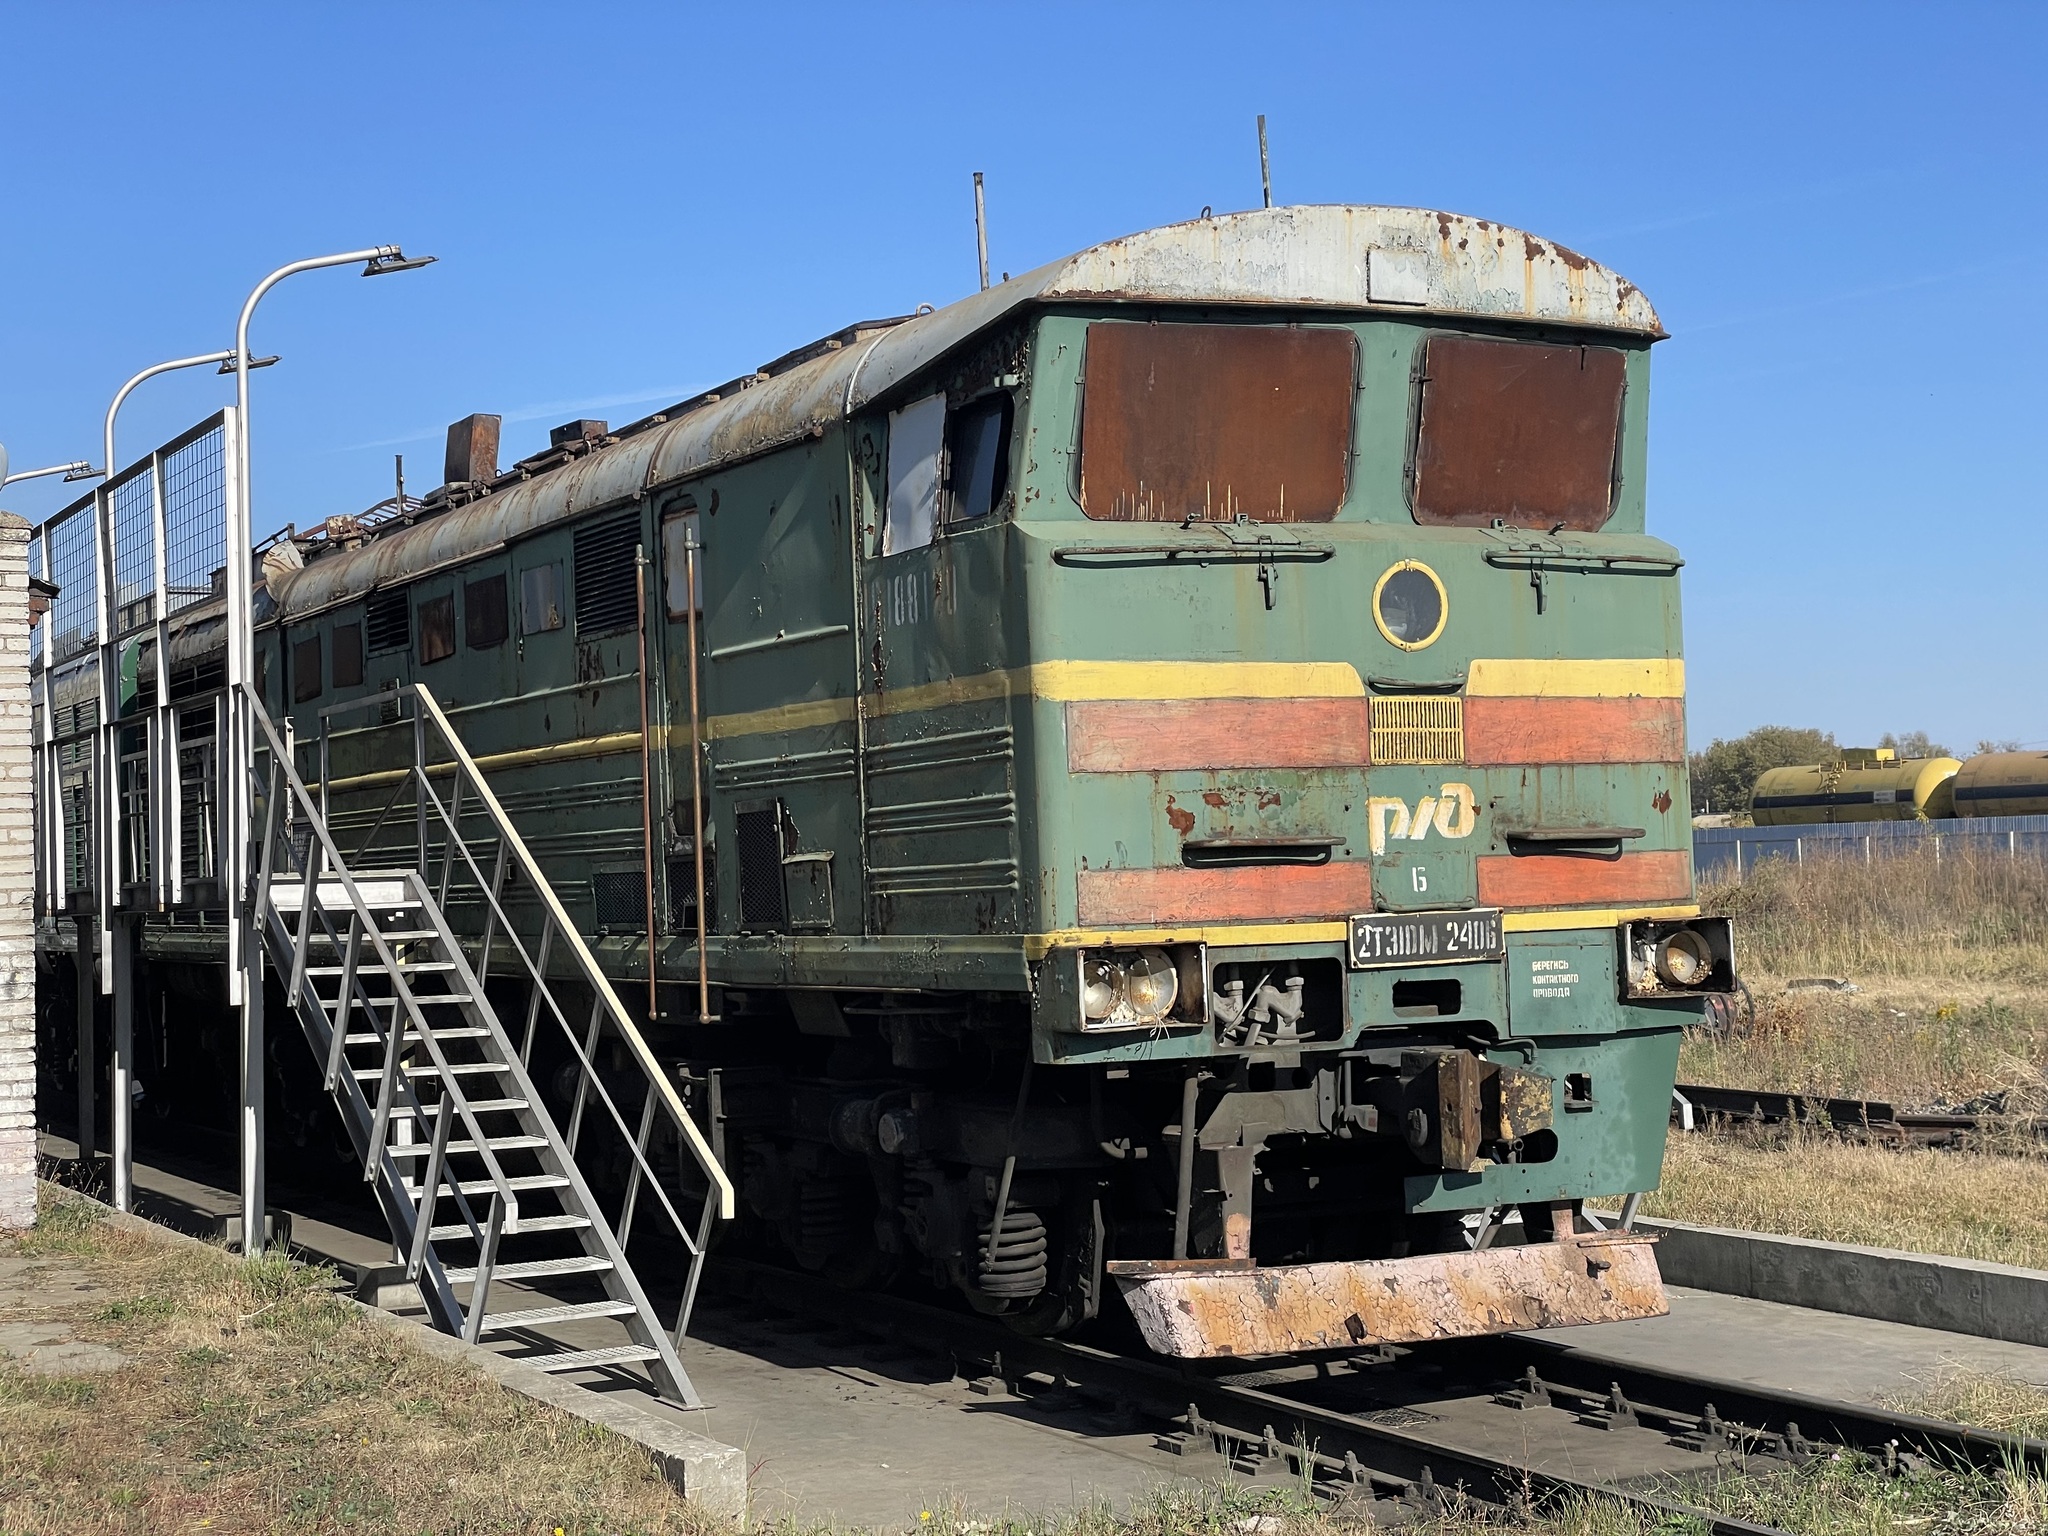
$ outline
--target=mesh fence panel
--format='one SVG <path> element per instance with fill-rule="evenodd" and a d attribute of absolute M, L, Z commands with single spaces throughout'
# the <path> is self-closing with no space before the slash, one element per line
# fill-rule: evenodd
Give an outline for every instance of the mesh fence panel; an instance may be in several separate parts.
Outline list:
<path fill-rule="evenodd" d="M 118 637 L 154 621 L 155 558 L 153 472 L 147 462 L 112 488 L 114 535 L 114 592 L 113 629 Z"/>
<path fill-rule="evenodd" d="M 93 502 L 87 501 L 45 530 L 51 580 L 60 588 L 45 622 L 51 634 L 51 661 L 60 663 L 91 648 L 98 641 Z"/>
<path fill-rule="evenodd" d="M 225 592 L 225 511 L 226 479 L 224 427 L 216 423 L 192 440 L 163 457 L 166 534 L 168 607 L 171 614 Z"/>

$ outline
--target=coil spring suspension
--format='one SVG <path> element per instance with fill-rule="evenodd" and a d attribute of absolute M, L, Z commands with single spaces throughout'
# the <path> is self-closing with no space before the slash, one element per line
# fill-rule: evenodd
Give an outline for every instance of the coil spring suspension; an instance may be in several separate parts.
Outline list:
<path fill-rule="evenodd" d="M 809 1178 L 800 1185 L 797 1203 L 797 1245 L 799 1261 L 812 1269 L 820 1266 L 847 1241 L 851 1231 L 847 1210 L 849 1192 L 841 1181 Z"/>
<path fill-rule="evenodd" d="M 1017 1299 L 1033 1297 L 1045 1289 L 1048 1279 L 1048 1237 L 1044 1221 L 1037 1213 L 1012 1207 L 1004 1212 L 1000 1236 L 994 1236 L 986 1227 L 980 1234 L 977 1285 L 983 1293 L 996 1297 Z"/>

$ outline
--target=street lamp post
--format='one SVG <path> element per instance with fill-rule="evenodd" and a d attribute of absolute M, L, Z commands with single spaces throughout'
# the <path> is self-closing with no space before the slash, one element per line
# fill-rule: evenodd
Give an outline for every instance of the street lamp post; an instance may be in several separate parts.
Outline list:
<path fill-rule="evenodd" d="M 362 262 L 365 278 L 418 268 L 435 261 L 433 257 L 407 258 L 397 245 L 388 245 L 299 260 L 274 270 L 251 291 L 239 315 L 233 357 L 237 383 L 236 473 L 229 500 L 226 555 L 227 625 L 227 687 L 225 760 L 229 766 L 223 816 L 224 883 L 229 905 L 227 930 L 229 1002 L 240 1009 L 241 1110 L 239 1124 L 243 1252 L 258 1255 L 264 1247 L 264 1039 L 261 947 L 255 929 L 262 915 L 251 910 L 248 873 L 253 735 L 248 703 L 253 654 L 251 603 L 253 523 L 249 413 L 249 328 L 256 306 L 275 284 L 298 273 Z"/>
<path fill-rule="evenodd" d="M 99 496 L 97 511 L 101 655 L 99 720 L 103 723 L 98 782 L 102 853 L 97 904 L 103 939 L 99 968 L 100 991 L 112 995 L 112 1051 L 109 1120 L 113 1205 L 122 1212 L 132 1210 L 133 1006 L 133 961 L 136 935 L 131 921 L 116 921 L 124 830 L 119 783 L 118 722 L 114 705 L 118 697 L 119 652 L 114 627 L 117 582 L 113 478 L 118 469 L 115 434 L 118 411 L 138 385 L 161 374 L 211 364 L 227 365 L 237 354 L 223 351 L 161 362 L 139 371 L 123 384 L 110 402 L 103 422 L 103 460 L 108 478 Z M 169 781 L 163 767 L 167 753 L 175 750 L 170 721 L 166 571 L 167 539 L 161 503 L 152 485 L 154 590 L 156 704 L 150 724 L 151 799 L 159 805 Z M 81 1073 L 81 1157 L 87 1153 L 91 1074 Z M 90 940 L 81 932 L 79 956 L 91 954 Z M 267 366 L 275 358 L 252 360 L 251 367 Z M 90 1028 L 82 1002 L 80 1028 Z M 81 1061 L 86 1060 L 86 1043 L 81 1040 Z"/>

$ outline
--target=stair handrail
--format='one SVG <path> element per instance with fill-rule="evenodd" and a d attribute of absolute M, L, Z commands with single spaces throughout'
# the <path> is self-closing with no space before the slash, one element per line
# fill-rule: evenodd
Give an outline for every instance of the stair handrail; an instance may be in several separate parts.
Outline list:
<path fill-rule="evenodd" d="M 419 776 L 421 794 L 433 800 L 454 847 L 461 848 L 503 932 L 529 970 L 538 977 L 547 961 L 528 954 L 501 908 L 441 801 L 426 782 L 430 775 L 455 774 L 459 788 L 474 794 L 500 839 L 541 902 L 553 936 L 566 948 L 576 974 L 591 990 L 706 1179 L 719 1220 L 731 1220 L 737 1212 L 735 1187 L 677 1090 L 625 1008 L 557 894 L 427 684 L 415 682 L 322 709 L 323 725 L 328 716 L 411 699 L 452 760 L 446 765 L 427 763 L 424 732 L 414 732 L 414 762 L 410 772 Z M 644 1167 L 644 1149 L 636 1144 L 591 1061 L 585 1060 L 572 1027 L 556 1005 L 555 1012 L 592 1084 Z M 699 1258 L 708 1233 L 701 1229 L 694 1239 L 678 1220 L 678 1229 Z M 324 731 L 321 742 L 324 801 L 326 776 Z M 656 1192 L 666 1205 L 666 1194 L 655 1181 Z"/>
<path fill-rule="evenodd" d="M 319 872 L 323 862 L 340 884 L 387 973 L 404 1011 L 393 1009 L 393 1048 L 408 1019 L 423 1020 L 423 1015 L 401 973 L 397 958 L 372 918 L 373 911 L 328 833 L 325 815 L 297 771 L 290 752 L 274 726 L 260 696 L 247 683 L 242 685 L 251 714 L 268 746 L 275 767 L 325 855 L 324 861 L 308 857 L 302 899 L 308 908 L 318 901 L 318 886 L 326 876 Z M 493 1188 L 507 1234 L 519 1232 L 518 1196 L 488 1144 L 487 1137 L 429 1027 L 421 1024 L 419 1037 L 441 1072 L 444 1098 L 465 1125 Z M 252 864 L 260 881 L 269 879 L 269 859 L 260 855 Z M 264 817 L 265 846 L 277 833 L 275 813 Z M 260 892 L 252 907 L 261 921 L 268 894 Z"/>

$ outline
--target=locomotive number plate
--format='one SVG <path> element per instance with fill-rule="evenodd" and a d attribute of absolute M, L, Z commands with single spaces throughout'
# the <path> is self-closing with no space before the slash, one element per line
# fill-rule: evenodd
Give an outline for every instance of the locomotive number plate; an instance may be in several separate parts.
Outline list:
<path fill-rule="evenodd" d="M 1349 957 L 1352 968 L 1438 964 L 1499 959 L 1505 954 L 1501 909 L 1469 909 L 1456 911 L 1393 914 L 1381 913 L 1352 916 L 1349 920 Z"/>

